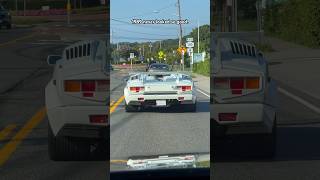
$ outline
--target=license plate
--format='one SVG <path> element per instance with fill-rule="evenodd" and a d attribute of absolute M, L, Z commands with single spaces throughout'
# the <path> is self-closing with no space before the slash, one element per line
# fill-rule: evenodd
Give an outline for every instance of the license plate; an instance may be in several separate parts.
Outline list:
<path fill-rule="evenodd" d="M 166 106 L 166 100 L 156 100 L 156 105 L 159 106 Z"/>

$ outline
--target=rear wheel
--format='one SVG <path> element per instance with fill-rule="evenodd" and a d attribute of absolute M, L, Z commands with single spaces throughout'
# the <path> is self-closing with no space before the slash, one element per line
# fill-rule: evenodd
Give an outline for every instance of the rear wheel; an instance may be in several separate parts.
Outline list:
<path fill-rule="evenodd" d="M 107 153 L 108 147 L 108 143 L 106 139 L 99 139 L 79 138 L 75 138 L 60 136 L 54 136 L 52 129 L 49 124 L 48 137 L 48 146 L 49 156 L 51 160 L 58 161 L 80 161 L 103 160 L 107 160 L 108 156 L 108 151 Z M 91 147 L 95 145 L 95 150 L 91 152 Z"/>
<path fill-rule="evenodd" d="M 126 112 L 137 112 L 139 110 L 139 106 L 127 105 L 129 104 L 125 103 L 125 108 Z"/>
<path fill-rule="evenodd" d="M 276 134 L 277 130 L 276 120 L 274 120 L 272 131 L 272 133 L 266 134 L 261 135 L 260 141 L 261 143 L 260 148 L 259 148 L 262 155 L 263 156 L 267 158 L 271 158 L 275 156 L 276 151 L 277 133 Z"/>

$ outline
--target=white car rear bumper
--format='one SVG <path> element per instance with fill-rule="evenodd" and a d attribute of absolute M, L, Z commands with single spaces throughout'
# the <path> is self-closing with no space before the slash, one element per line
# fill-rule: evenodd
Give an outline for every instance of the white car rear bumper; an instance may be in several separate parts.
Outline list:
<path fill-rule="evenodd" d="M 154 101 L 159 100 L 165 100 L 168 102 L 170 101 L 175 102 L 179 104 L 195 104 L 196 102 L 196 96 L 193 94 L 169 94 L 153 95 L 135 94 L 125 95 L 125 100 L 127 104 L 139 105 L 146 104 L 146 102 Z M 143 98 L 143 100 L 140 99 Z"/>
<path fill-rule="evenodd" d="M 108 122 L 108 116 L 107 118 L 107 122 L 103 123 L 90 123 L 90 116 L 95 115 L 108 115 L 108 110 L 107 106 L 67 106 L 59 107 L 55 107 L 47 110 L 49 122 L 52 129 L 55 135 L 71 136 L 82 137 L 89 137 L 87 138 L 94 137 L 99 138 L 99 136 L 103 135 L 108 132 L 102 132 L 107 130 Z"/>
<path fill-rule="evenodd" d="M 257 133 L 272 133 L 273 122 L 275 118 L 276 113 L 274 108 L 268 105 L 262 104 L 211 104 L 211 119 L 215 120 L 219 126 L 223 126 L 227 128 L 227 133 L 234 134 Z M 231 119 L 227 120 L 225 118 L 231 114 L 233 114 Z"/>

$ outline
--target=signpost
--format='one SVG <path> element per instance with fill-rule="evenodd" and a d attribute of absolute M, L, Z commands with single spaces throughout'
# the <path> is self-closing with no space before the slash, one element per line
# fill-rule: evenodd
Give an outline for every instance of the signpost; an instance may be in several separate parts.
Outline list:
<path fill-rule="evenodd" d="M 132 62 L 134 57 L 134 53 L 130 53 L 130 57 L 131 69 L 132 71 Z"/>
<path fill-rule="evenodd" d="M 188 54 L 190 58 L 191 56 L 190 63 L 190 70 L 192 73 L 193 65 L 193 49 L 194 45 L 193 38 L 187 38 L 186 46 L 188 49 Z"/>
<path fill-rule="evenodd" d="M 70 24 L 70 20 L 71 10 L 71 5 L 70 0 L 68 0 L 67 3 L 67 20 L 68 26 Z"/>

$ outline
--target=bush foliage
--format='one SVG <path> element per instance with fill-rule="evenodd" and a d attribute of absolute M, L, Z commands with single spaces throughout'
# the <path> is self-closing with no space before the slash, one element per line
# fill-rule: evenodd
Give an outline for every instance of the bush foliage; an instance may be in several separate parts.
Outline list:
<path fill-rule="evenodd" d="M 320 47 L 320 0 L 289 0 L 283 1 L 270 3 L 267 7 L 266 11 L 265 22 L 265 30 L 267 34 L 273 35 L 281 38 L 287 40 L 291 41 L 311 47 Z"/>

